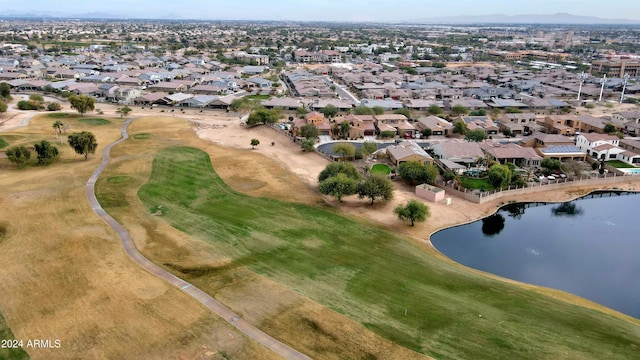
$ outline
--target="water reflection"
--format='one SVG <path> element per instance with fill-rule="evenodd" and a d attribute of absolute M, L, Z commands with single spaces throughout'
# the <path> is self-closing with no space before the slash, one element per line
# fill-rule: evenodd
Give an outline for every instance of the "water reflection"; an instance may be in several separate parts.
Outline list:
<path fill-rule="evenodd" d="M 584 213 L 583 209 L 579 207 L 573 202 L 566 202 L 551 208 L 552 214 L 555 216 L 578 216 Z"/>
<path fill-rule="evenodd" d="M 505 219 L 500 213 L 496 213 L 492 215 L 483 219 L 482 220 L 482 233 L 488 236 L 493 236 L 499 234 L 504 228 L 505 223 Z"/>
<path fill-rule="evenodd" d="M 529 204 L 527 203 L 513 203 L 515 204 L 510 204 L 503 207 L 502 206 L 502 210 L 508 212 L 508 216 L 518 220 L 524 215 L 525 211 Z"/>
<path fill-rule="evenodd" d="M 594 193 L 580 199 L 560 204 L 528 203 L 510 204 L 502 208 L 495 214 L 476 222 L 440 231 L 431 237 L 431 241 L 437 249 L 454 260 L 471 267 L 509 278 L 530 283 L 564 290 L 608 306 L 640 319 L 640 286 L 636 286 L 640 272 L 640 239 L 637 232 L 637 211 L 640 207 L 640 193 L 611 192 L 607 193 Z"/>

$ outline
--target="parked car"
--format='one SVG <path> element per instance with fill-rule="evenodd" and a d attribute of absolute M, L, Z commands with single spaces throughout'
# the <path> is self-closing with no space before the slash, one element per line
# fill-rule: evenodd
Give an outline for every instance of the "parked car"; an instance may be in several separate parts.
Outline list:
<path fill-rule="evenodd" d="M 555 181 L 556 179 L 556 177 L 552 175 L 548 175 L 550 176 L 547 176 L 547 179 L 550 181 Z"/>

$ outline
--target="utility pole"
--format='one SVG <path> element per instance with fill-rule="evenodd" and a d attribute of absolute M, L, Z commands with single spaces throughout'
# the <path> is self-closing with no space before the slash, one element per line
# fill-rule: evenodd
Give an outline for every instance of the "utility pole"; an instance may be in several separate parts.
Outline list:
<path fill-rule="evenodd" d="M 624 94 L 626 87 L 627 84 L 630 77 L 631 76 L 627 73 L 626 72 L 623 78 L 623 87 L 621 96 L 620 101 L 620 103 L 622 103 L 624 98 Z"/>
<path fill-rule="evenodd" d="M 580 102 L 581 93 L 581 89 L 583 85 L 584 82 L 588 76 L 588 75 L 583 72 L 582 71 L 580 75 L 579 73 L 578 79 L 580 80 L 579 88 L 578 92 L 577 101 Z"/>
<path fill-rule="evenodd" d="M 598 102 L 600 103 L 602 100 L 603 90 L 606 83 L 606 74 L 604 74 L 602 79 L 601 82 L 601 88 Z"/>

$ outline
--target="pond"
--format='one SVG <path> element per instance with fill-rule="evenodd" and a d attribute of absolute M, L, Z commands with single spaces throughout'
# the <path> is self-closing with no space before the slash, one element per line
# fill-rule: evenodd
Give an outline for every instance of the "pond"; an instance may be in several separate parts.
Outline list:
<path fill-rule="evenodd" d="M 472 223 L 440 231 L 431 237 L 432 244 L 443 254 L 464 265 L 518 281 L 559 289 L 580 296 L 640 319 L 640 239 L 638 228 L 638 211 L 640 207 L 640 194 L 621 192 L 599 192 L 570 202 L 554 204 L 536 203 L 521 203 L 504 206 L 496 214 Z"/>

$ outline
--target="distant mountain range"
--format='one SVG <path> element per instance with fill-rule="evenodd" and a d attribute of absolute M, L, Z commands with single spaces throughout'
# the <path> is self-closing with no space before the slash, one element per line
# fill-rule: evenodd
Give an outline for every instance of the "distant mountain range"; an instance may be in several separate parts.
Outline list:
<path fill-rule="evenodd" d="M 627 25 L 640 24 L 640 21 L 624 19 L 607 19 L 598 17 L 573 15 L 568 13 L 544 14 L 512 15 L 494 14 L 488 15 L 466 16 L 433 17 L 421 19 L 409 20 L 402 23 L 417 24 L 568 24 L 575 25 L 582 24 L 586 25 L 605 24 L 616 24 Z"/>
<path fill-rule="evenodd" d="M 557 13 L 555 14 L 538 14 L 516 15 L 493 14 L 487 15 L 461 16 L 432 17 L 395 22 L 393 23 L 414 24 L 450 24 L 454 25 L 473 24 L 556 24 L 579 25 L 614 24 L 623 25 L 640 25 L 640 21 L 636 20 L 622 19 L 608 19 L 599 17 L 574 15 L 567 13 Z M 159 17 L 153 17 L 145 16 L 139 17 L 115 13 L 94 12 L 79 14 L 68 14 L 53 12 L 41 12 L 37 11 L 27 12 L 20 12 L 8 10 L 0 14 L 0 18 L 26 18 L 47 19 L 64 18 L 93 20 L 98 19 L 135 19 L 144 18 L 164 20 L 173 19 L 185 19 L 181 16 L 176 14 L 169 14 Z"/>

